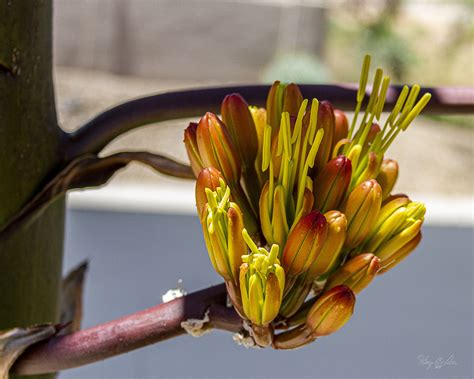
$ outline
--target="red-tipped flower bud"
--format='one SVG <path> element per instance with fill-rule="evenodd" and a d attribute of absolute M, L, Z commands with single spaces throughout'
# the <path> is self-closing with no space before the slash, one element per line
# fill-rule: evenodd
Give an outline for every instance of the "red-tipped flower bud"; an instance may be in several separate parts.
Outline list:
<path fill-rule="evenodd" d="M 327 223 L 325 217 L 320 213 L 316 211 L 312 212 L 301 218 L 297 224 L 293 228 L 289 234 L 283 253 L 282 260 L 282 264 L 288 277 L 293 277 L 300 274 L 308 269 L 319 253 L 326 239 L 327 233 Z"/>
<path fill-rule="evenodd" d="M 333 210 L 338 208 L 345 195 L 351 180 L 352 170 L 351 161 L 345 156 L 342 155 L 329 161 L 314 180 L 313 190 L 315 200 L 314 205 L 320 212 L 325 212 L 329 210 Z"/>

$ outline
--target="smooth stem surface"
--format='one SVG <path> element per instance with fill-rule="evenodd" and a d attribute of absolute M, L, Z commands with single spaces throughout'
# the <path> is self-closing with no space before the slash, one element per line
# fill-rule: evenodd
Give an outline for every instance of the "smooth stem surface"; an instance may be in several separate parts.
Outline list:
<path fill-rule="evenodd" d="M 57 126 L 52 77 L 52 4 L 50 0 L 36 0 L 33 5 L 30 0 L 0 1 L 0 226 L 14 215 L 35 193 L 57 167 L 61 159 L 60 146 L 64 134 Z M 57 321 L 62 264 L 64 221 L 64 197 L 62 196 L 46 208 L 37 220 L 21 228 L 8 238 L 0 239 L 0 329 Z"/>
<path fill-rule="evenodd" d="M 181 327 L 181 323 L 190 319 L 203 319 L 207 310 L 210 321 L 209 327 L 235 332 L 242 330 L 242 321 L 233 309 L 226 307 L 226 286 L 222 284 L 205 289 L 110 322 L 64 336 L 56 337 L 32 347 L 23 354 L 12 368 L 12 372 L 28 375 L 52 372 L 71 368 L 95 362 L 155 343 L 185 334 L 185 330 Z"/>
<path fill-rule="evenodd" d="M 219 113 L 221 100 L 229 93 L 238 92 L 252 105 L 264 106 L 269 87 L 265 85 L 239 86 L 208 88 L 164 93 L 145 97 L 126 102 L 110 109 L 102 113 L 88 122 L 76 131 L 68 135 L 67 161 L 85 153 L 97 153 L 116 137 L 128 131 L 143 125 L 174 119 L 201 116 L 208 111 Z M 461 113 L 474 111 L 474 88 L 467 87 L 451 88 L 425 88 L 421 91 L 420 96 L 427 92 L 432 92 L 433 96 L 425 111 L 427 113 Z M 310 99 L 315 98 L 329 100 L 336 108 L 344 110 L 353 110 L 357 93 L 357 85 L 299 85 L 304 97 Z M 385 109 L 390 109 L 395 103 L 403 86 L 389 86 L 386 98 Z"/>

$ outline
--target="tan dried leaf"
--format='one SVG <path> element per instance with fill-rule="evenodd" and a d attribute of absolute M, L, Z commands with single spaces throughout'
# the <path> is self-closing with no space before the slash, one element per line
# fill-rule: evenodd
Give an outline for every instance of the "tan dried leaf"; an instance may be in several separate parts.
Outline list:
<path fill-rule="evenodd" d="M 15 328 L 6 330 L 0 332 L 0 379 L 9 379 L 9 371 L 12 366 L 18 357 L 31 345 L 55 335 L 57 330 L 55 326 L 47 324 L 43 325 L 38 325 L 25 328 Z"/>

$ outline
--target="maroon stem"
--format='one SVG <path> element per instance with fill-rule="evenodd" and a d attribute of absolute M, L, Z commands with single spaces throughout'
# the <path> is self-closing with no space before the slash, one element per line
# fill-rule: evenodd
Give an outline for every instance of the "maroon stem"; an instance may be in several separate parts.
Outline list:
<path fill-rule="evenodd" d="M 236 332 L 242 329 L 242 321 L 232 308 L 226 308 L 226 294 L 225 285 L 221 284 L 191 294 L 103 324 L 67 335 L 54 337 L 30 347 L 16 362 L 12 369 L 12 374 L 29 375 L 48 373 L 72 368 L 92 363 L 158 342 L 185 334 L 185 330 L 181 327 L 181 323 L 189 319 L 202 319 L 207 311 L 210 319 L 210 327 Z"/>
<path fill-rule="evenodd" d="M 243 95 L 249 104 L 260 106 L 264 106 L 269 87 L 268 85 L 248 85 L 246 86 L 220 87 L 163 93 L 129 101 L 112 108 L 102 113 L 88 122 L 76 131 L 67 135 L 67 143 L 65 160 L 67 161 L 86 153 L 98 153 L 112 140 L 123 133 L 143 125 L 167 120 L 199 116 L 208 111 L 219 113 L 220 109 L 220 103 L 227 94 L 237 92 Z M 474 113 L 474 87 L 437 87 L 433 88 L 423 88 L 420 92 L 419 97 L 429 91 L 433 96 L 424 113 Z M 354 110 L 357 91 L 357 85 L 322 85 L 300 85 L 301 91 L 306 98 L 317 98 L 331 101 L 335 107 L 344 110 Z M 394 105 L 403 86 L 395 85 L 389 88 L 386 98 L 386 110 Z"/>

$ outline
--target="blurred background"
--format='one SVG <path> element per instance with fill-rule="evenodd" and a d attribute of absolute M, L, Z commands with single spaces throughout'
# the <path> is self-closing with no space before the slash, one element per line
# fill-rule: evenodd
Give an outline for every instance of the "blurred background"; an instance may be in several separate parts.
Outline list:
<path fill-rule="evenodd" d="M 270 83 L 275 80 L 309 83 L 357 82 L 364 53 L 372 54 L 373 68 L 380 66 L 390 73 L 393 82 L 431 86 L 474 86 L 474 2 L 430 0 L 404 1 L 242 0 L 238 1 L 190 0 L 55 0 L 54 31 L 55 82 L 59 119 L 64 129 L 71 131 L 106 108 L 133 98 L 169 90 L 241 83 Z M 229 334 L 215 332 L 198 340 L 183 337 L 111 360 L 61 374 L 62 378 L 267 377 L 472 377 L 473 275 L 473 224 L 474 120 L 472 115 L 431 115 L 418 118 L 408 132 L 401 135 L 386 156 L 399 160 L 401 172 L 397 189 L 427 203 L 428 211 L 423 244 L 408 262 L 379 280 L 361 295 L 353 320 L 339 334 L 296 352 L 248 351 L 235 345 Z M 220 281 L 207 260 L 197 218 L 194 214 L 193 183 L 160 175 L 136 163 L 119 173 L 103 189 L 74 192 L 69 196 L 65 272 L 87 258 L 91 263 L 86 285 L 84 327 L 90 326 L 161 302 L 161 295 L 183 278 L 185 290 L 192 291 Z M 104 154 L 133 149 L 150 150 L 187 162 L 182 137 L 189 120 L 177 120 L 143 127 L 118 138 L 104 150 Z M 452 354 L 455 364 L 428 369 L 422 358 L 447 360 Z"/>

